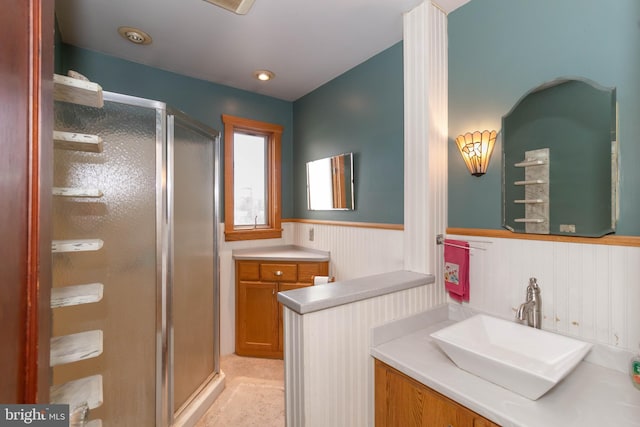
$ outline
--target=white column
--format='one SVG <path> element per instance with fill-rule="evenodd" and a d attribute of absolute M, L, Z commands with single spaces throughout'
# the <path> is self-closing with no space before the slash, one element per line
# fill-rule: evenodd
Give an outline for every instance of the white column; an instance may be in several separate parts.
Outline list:
<path fill-rule="evenodd" d="M 427 1 L 404 15 L 404 112 L 405 116 L 404 169 L 404 245 L 405 269 L 423 273 L 430 273 L 436 276 L 434 299 L 444 301 L 444 292 L 442 284 L 442 247 L 436 247 L 436 234 L 445 234 L 447 209 L 447 154 L 448 132 L 448 91 L 447 18 L 445 12 Z"/>

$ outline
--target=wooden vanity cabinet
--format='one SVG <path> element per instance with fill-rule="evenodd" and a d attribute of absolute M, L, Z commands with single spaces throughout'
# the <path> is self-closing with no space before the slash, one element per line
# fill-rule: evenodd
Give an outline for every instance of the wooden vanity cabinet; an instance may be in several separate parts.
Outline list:
<path fill-rule="evenodd" d="M 375 427 L 499 427 L 498 425 L 420 383 L 382 362 L 375 360 Z"/>
<path fill-rule="evenodd" d="M 313 285 L 312 277 L 316 275 L 328 275 L 328 262 L 273 261 L 259 260 L 236 260 L 236 354 L 243 356 L 278 358 L 283 358 L 282 306 L 277 300 L 277 293 Z"/>

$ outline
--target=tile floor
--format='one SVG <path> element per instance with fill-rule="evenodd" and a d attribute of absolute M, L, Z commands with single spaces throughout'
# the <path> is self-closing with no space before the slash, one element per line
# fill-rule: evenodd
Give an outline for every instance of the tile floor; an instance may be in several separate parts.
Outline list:
<path fill-rule="evenodd" d="M 195 426 L 199 427 L 281 427 L 285 426 L 284 415 L 284 369 L 283 360 L 242 357 L 234 354 L 221 357 L 221 370 L 226 374 L 226 382 L 225 389 Z"/>

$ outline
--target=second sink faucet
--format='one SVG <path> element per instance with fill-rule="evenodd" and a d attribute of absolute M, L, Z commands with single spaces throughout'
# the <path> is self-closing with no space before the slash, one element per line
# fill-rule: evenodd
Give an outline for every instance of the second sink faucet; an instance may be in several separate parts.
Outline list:
<path fill-rule="evenodd" d="M 540 288 L 537 283 L 537 279 L 533 277 L 529 279 L 529 283 L 526 290 L 526 299 L 525 303 L 521 304 L 517 311 L 516 316 L 518 320 L 522 321 L 526 318 L 528 326 L 540 329 L 542 317 L 541 312 L 541 303 Z"/>

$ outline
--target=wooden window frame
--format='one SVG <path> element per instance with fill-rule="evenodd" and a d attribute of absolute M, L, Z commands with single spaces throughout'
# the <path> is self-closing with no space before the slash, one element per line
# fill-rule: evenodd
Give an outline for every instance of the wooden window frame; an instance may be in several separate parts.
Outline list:
<path fill-rule="evenodd" d="M 264 122 L 223 114 L 222 119 L 224 126 L 224 180 L 225 194 L 224 198 L 225 204 L 225 241 L 234 241 L 279 238 L 282 236 L 281 219 L 281 138 L 283 130 L 282 126 Z M 235 132 L 243 132 L 254 135 L 264 136 L 267 142 L 267 191 L 268 203 L 265 207 L 266 225 L 255 227 L 235 227 L 234 215 L 234 136 Z"/>

